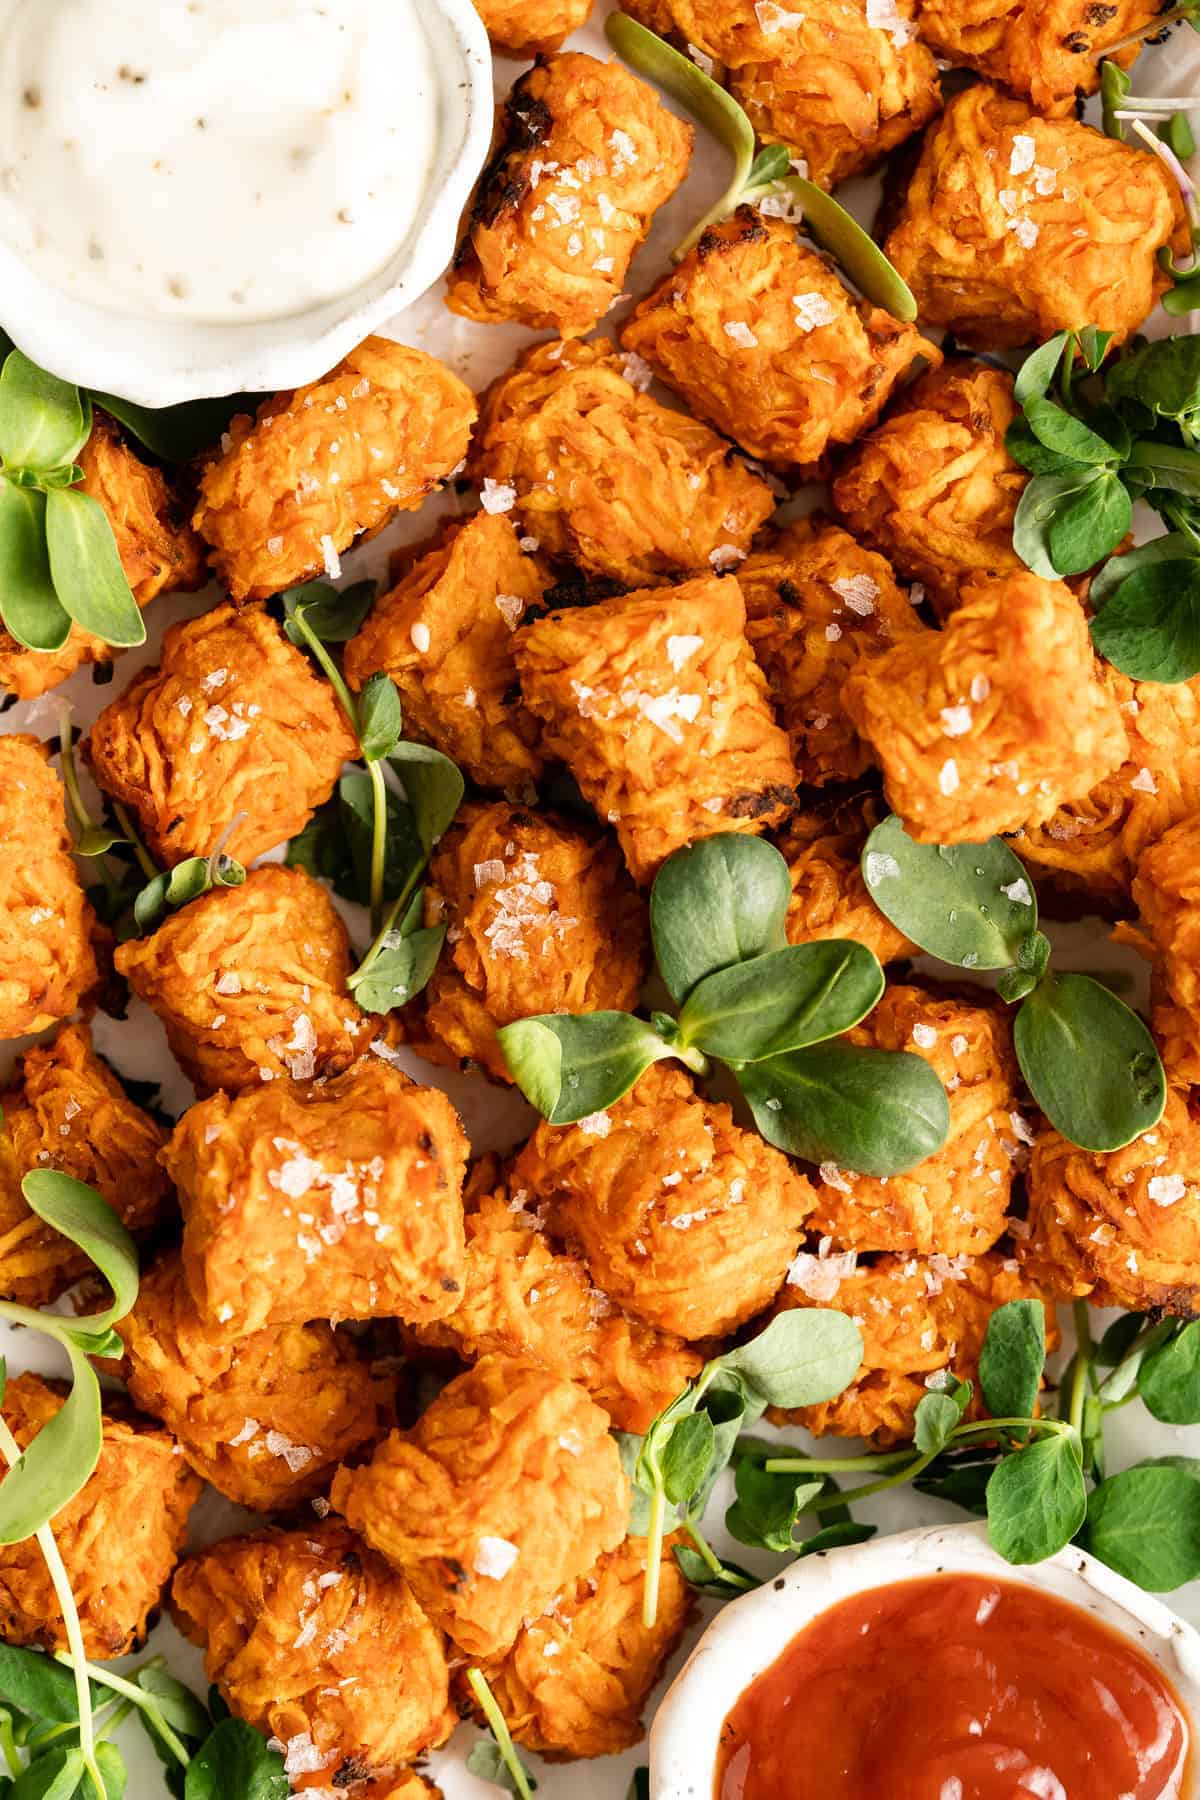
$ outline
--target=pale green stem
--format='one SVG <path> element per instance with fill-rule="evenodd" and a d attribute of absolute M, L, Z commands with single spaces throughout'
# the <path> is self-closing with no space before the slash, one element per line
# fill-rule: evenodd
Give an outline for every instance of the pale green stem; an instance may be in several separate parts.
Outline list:
<path fill-rule="evenodd" d="M 410 872 L 400 893 L 389 909 L 369 948 L 349 979 L 348 986 L 351 992 L 367 975 L 384 948 L 386 939 L 395 928 L 407 907 L 428 863 L 427 852 Z"/>
<path fill-rule="evenodd" d="M 162 1715 L 155 1701 L 154 1696 L 102 1665 L 85 1664 L 85 1673 L 87 1677 L 121 1695 L 152 1718 L 155 1731 L 185 1768 L 191 1760 L 189 1752 Z M 145 1667 L 160 1666 L 163 1659 L 157 1658 Z"/>
<path fill-rule="evenodd" d="M 388 812 L 388 797 L 381 764 L 376 762 L 368 764 L 368 774 L 371 781 L 373 794 L 373 828 L 370 885 L 370 908 L 372 933 L 377 936 L 381 930 L 383 914 Z"/>
<path fill-rule="evenodd" d="M 121 803 L 113 800 L 112 804 L 114 815 L 124 835 L 129 840 L 139 867 L 148 880 L 154 880 L 161 872 L 150 857 L 133 825 L 128 813 Z"/>
<path fill-rule="evenodd" d="M 722 1564 L 692 1518 L 688 1517 L 683 1520 L 683 1528 L 691 1539 L 695 1549 L 711 1572 L 728 1583 L 749 1591 L 756 1585 L 753 1581 L 726 1567 Z"/>
<path fill-rule="evenodd" d="M 1079 1300 L 1074 1303 L 1073 1312 L 1076 1327 L 1077 1347 L 1072 1381 L 1068 1421 L 1074 1431 L 1081 1432 L 1085 1405 L 1092 1363 L 1092 1347 L 1087 1300 Z"/>
<path fill-rule="evenodd" d="M 524 1767 L 514 1746 L 506 1722 L 485 1678 L 480 1670 L 473 1668 L 467 1671 L 467 1680 L 481 1708 L 514 1782 L 520 1800 L 532 1800 L 532 1792 Z"/>
<path fill-rule="evenodd" d="M 660 1582 L 660 1572 L 666 1498 L 664 1489 L 659 1481 L 650 1497 L 649 1517 L 646 1535 L 646 1563 L 643 1590 L 643 1624 L 648 1628 L 656 1624 Z"/>

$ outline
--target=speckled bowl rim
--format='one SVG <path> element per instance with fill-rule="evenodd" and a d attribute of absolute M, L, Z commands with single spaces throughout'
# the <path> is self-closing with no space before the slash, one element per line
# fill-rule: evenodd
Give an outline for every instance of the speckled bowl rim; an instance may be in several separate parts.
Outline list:
<path fill-rule="evenodd" d="M 911 1530 L 796 1561 L 782 1576 L 725 1607 L 708 1628 L 659 1707 L 650 1736 L 651 1800 L 711 1800 L 721 1725 L 738 1695 L 777 1659 L 794 1636 L 816 1616 L 854 1594 L 896 1582 L 943 1572 L 980 1574 L 1036 1588 L 1071 1602 L 1132 1639 L 1168 1678 L 1195 1721 L 1200 1719 L 1200 1635 L 1163 1603 L 1082 1551 L 1071 1546 L 1045 1563 L 1011 1566 L 988 1543 L 986 1523 Z"/>
<path fill-rule="evenodd" d="M 362 339 L 419 299 L 441 275 L 454 253 L 462 212 L 489 152 L 494 118 L 492 59 L 486 32 L 472 0 L 417 0 L 421 22 L 431 34 L 434 61 L 441 78 L 443 119 L 436 172 L 416 226 L 383 269 L 349 294 L 284 319 L 231 325 L 211 325 L 136 317 L 92 307 L 66 294 L 35 273 L 8 247 L 0 243 L 0 323 L 27 356 L 66 380 L 149 407 L 242 392 L 269 392 L 296 387 L 325 373 Z"/>

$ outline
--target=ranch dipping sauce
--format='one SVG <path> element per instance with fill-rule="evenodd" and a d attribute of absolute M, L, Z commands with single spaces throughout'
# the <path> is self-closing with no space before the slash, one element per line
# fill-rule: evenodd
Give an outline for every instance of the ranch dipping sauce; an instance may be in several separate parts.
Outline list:
<path fill-rule="evenodd" d="M 417 221 L 430 176 L 440 123 L 439 82 L 420 14 L 423 0 L 0 0 L 0 238 L 41 276 L 83 303 L 141 316 L 223 324 L 284 317 L 353 291 L 386 265 Z"/>

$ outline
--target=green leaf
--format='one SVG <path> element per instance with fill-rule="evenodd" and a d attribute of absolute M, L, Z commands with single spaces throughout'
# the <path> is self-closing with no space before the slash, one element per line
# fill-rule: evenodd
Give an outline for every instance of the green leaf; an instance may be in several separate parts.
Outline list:
<path fill-rule="evenodd" d="M 1180 316 L 1189 314 L 1200 307 L 1200 279 L 1194 276 L 1190 279 L 1177 277 L 1173 286 L 1160 297 L 1160 303 L 1170 316 Z"/>
<path fill-rule="evenodd" d="M 51 375 L 14 348 L 5 359 L 0 376 L 0 458 L 6 467 L 37 471 L 52 470 L 75 461 L 91 431 L 91 413 L 78 388 Z"/>
<path fill-rule="evenodd" d="M 770 184 L 787 176 L 791 167 L 791 154 L 787 146 L 780 144 L 769 144 L 760 150 L 747 177 L 747 188 L 753 188 Z"/>
<path fill-rule="evenodd" d="M 1089 604 L 1098 611 L 1104 607 L 1131 574 L 1147 566 L 1163 561 L 1188 560 L 1197 554 L 1197 547 L 1192 538 L 1181 530 L 1164 535 L 1119 556 L 1113 556 L 1092 576 L 1088 590 Z"/>
<path fill-rule="evenodd" d="M 1132 500 L 1124 484 L 1115 474 L 1105 472 L 1065 505 L 1059 508 L 1049 526 L 1048 541 L 1051 560 L 1062 575 L 1082 573 L 1111 552 L 1130 529 L 1132 517 Z"/>
<path fill-rule="evenodd" d="M 95 402 L 130 431 L 153 454 L 170 463 L 181 463 L 218 444 L 233 417 L 240 413 L 253 413 L 262 396 L 243 394 L 180 403 L 161 409 L 144 408 L 117 396 L 96 392 L 92 396 Z"/>
<path fill-rule="evenodd" d="M 0 1481 L 0 1545 L 17 1543 L 32 1536 L 76 1496 L 96 1469 L 102 1446 L 101 1398 L 98 1381 L 84 1354 L 69 1340 L 63 1341 L 72 1365 L 72 1387 L 59 1411 L 39 1430 L 21 1456 Z"/>
<path fill-rule="evenodd" d="M 796 1556 L 801 1557 L 817 1554 L 824 1554 L 834 1549 L 866 1542 L 876 1535 L 879 1527 L 851 1520 L 847 1520 L 828 1525 L 807 1537 L 796 1549 Z"/>
<path fill-rule="evenodd" d="M 650 1495 L 638 1479 L 638 1474 L 644 1439 L 634 1434 L 614 1431 L 612 1435 L 616 1443 L 622 1467 L 631 1485 L 632 1498 L 629 1522 L 627 1529 L 629 1536 L 645 1538 L 650 1528 Z"/>
<path fill-rule="evenodd" d="M 1093 325 L 1089 325 L 1082 328 L 1077 334 L 1079 348 L 1089 371 L 1096 372 L 1101 368 L 1115 334 L 1111 331 L 1102 330 Z"/>
<path fill-rule="evenodd" d="M 1186 559 L 1149 557 L 1140 552 L 1113 561 L 1130 564 L 1140 557 L 1140 563 L 1105 600 L 1091 623 L 1092 642 L 1098 653 L 1132 679 L 1169 683 L 1188 681 L 1200 671 L 1200 560 L 1194 554 Z M 1157 548 L 1153 544 L 1143 547 L 1147 551 Z"/>
<path fill-rule="evenodd" d="M 778 1454 L 779 1446 L 750 1439 L 742 1439 L 735 1469 L 736 1499 L 725 1514 L 726 1529 L 736 1540 L 749 1546 L 783 1554 L 794 1551 L 794 1532 L 801 1513 L 823 1492 L 824 1482 L 819 1478 L 805 1480 L 793 1474 L 768 1473 L 764 1465 L 769 1457 Z"/>
<path fill-rule="evenodd" d="M 90 1772 L 86 1772 L 80 1792 L 80 1800 L 123 1800 L 126 1791 L 127 1773 L 123 1757 L 116 1744 L 102 1739 L 96 1744 L 95 1761 L 104 1787 L 99 1791 Z"/>
<path fill-rule="evenodd" d="M 910 288 L 870 235 L 837 200 L 803 176 L 790 175 L 770 183 L 767 192 L 785 194 L 803 210 L 805 231 L 838 262 L 841 270 L 869 301 L 903 323 L 913 323 L 917 317 L 917 304 Z M 753 201 L 756 195 L 751 191 L 745 198 Z"/>
<path fill-rule="evenodd" d="M 338 783 L 336 814 L 327 821 L 331 840 L 336 840 L 340 826 L 341 850 L 318 851 L 319 858 L 330 865 L 328 870 L 337 891 L 363 905 L 370 904 L 375 802 L 372 778 L 359 769 L 341 777 Z M 390 900 L 402 891 L 425 852 L 413 809 L 388 787 L 383 876 L 383 897 Z"/>
<path fill-rule="evenodd" d="M 828 1044 L 745 1066 L 737 1075 L 761 1134 L 776 1147 L 813 1164 L 832 1160 L 844 1169 L 880 1176 L 906 1172 L 942 1147 L 949 1130 L 949 1104 L 945 1091 L 930 1064 L 915 1054 Z"/>
<path fill-rule="evenodd" d="M 977 969 L 1002 969 L 1016 963 L 1022 945 L 1038 926 L 1037 898 L 1023 864 L 999 837 L 980 845 L 965 844 L 942 846 L 918 843 L 909 837 L 895 814 L 884 819 L 869 835 L 860 860 L 864 879 L 872 899 L 886 917 L 925 951 L 955 966 Z"/>
<path fill-rule="evenodd" d="M 625 1800 L 650 1800 L 650 1772 L 648 1766 L 642 1765 L 634 1770 Z"/>
<path fill-rule="evenodd" d="M 1200 1483 L 1182 1469 L 1161 1463 L 1142 1463 L 1108 1479 L 1092 1492 L 1087 1507 L 1087 1521 L 1081 1540 L 1083 1547 L 1128 1579 L 1153 1592 L 1167 1592 L 1200 1575 Z"/>
<path fill-rule="evenodd" d="M 466 1759 L 466 1769 L 479 1780 L 489 1783 L 508 1793 L 520 1795 L 521 1790 L 505 1755 L 492 1737 L 484 1736 L 477 1739 L 468 1752 Z M 530 1791 L 536 1790 L 537 1782 L 526 1772 L 525 1778 L 527 1787 Z"/>
<path fill-rule="evenodd" d="M 87 858 L 93 858 L 104 854 L 115 846 L 126 844 L 130 841 L 115 828 L 93 825 L 84 829 L 74 843 L 73 848 L 74 854 Z"/>
<path fill-rule="evenodd" d="M 1027 483 L 1017 507 L 1013 528 L 1013 546 L 1017 554 L 1031 571 L 1044 579 L 1058 580 L 1061 574 L 1051 554 L 1050 535 L 1055 519 L 1083 490 L 1097 479 L 1098 471 L 1077 465 L 1077 472 L 1058 475 L 1036 475 Z"/>
<path fill-rule="evenodd" d="M 757 1336 L 719 1358 L 721 1369 L 737 1378 L 760 1404 L 790 1409 L 820 1404 L 836 1397 L 852 1382 L 863 1360 L 862 1331 L 853 1319 L 833 1309 L 804 1307 L 779 1313 Z"/>
<path fill-rule="evenodd" d="M 35 489 L 0 480 L 0 617 L 10 634 L 25 648 L 47 652 L 62 647 L 72 623 L 54 591 L 46 542 L 46 495 Z"/>
<path fill-rule="evenodd" d="M 649 910 L 658 969 L 673 999 L 682 1004 L 705 976 L 786 946 L 785 922 L 792 892 L 788 866 L 780 853 L 760 838 L 731 833 L 714 835 L 674 853 L 663 865 L 653 885 Z"/>
<path fill-rule="evenodd" d="M 1200 1423 L 1200 1321 L 1186 1323 L 1178 1334 L 1146 1356 L 1140 1371 L 1139 1387 L 1140 1397 L 1153 1417 L 1168 1424 L 1187 1425 Z"/>
<path fill-rule="evenodd" d="M 1024 403 L 1024 417 L 1029 428 L 1040 443 L 1056 454 L 1080 463 L 1102 465 L 1111 464 L 1116 454 L 1113 447 L 1081 420 L 1065 410 L 1055 402 L 1043 397 L 1032 396 Z"/>
<path fill-rule="evenodd" d="M 394 946 L 381 952 L 362 979 L 355 983 L 352 991 L 359 1006 L 369 1013 L 385 1013 L 405 1005 L 425 988 L 436 967 L 446 938 L 446 925 L 440 925 L 410 933 Z"/>
<path fill-rule="evenodd" d="M 145 642 L 146 627 L 123 570 L 109 521 L 100 503 L 78 488 L 55 489 L 46 495 L 46 534 L 51 574 L 59 602 L 74 621 L 106 643 L 116 647 L 132 647 Z"/>
<path fill-rule="evenodd" d="M 371 609 L 376 594 L 376 584 L 371 581 L 360 581 L 340 590 L 325 581 L 316 580 L 285 590 L 281 596 L 284 612 L 284 629 L 291 642 L 304 649 L 307 641 L 296 621 L 298 613 L 303 613 L 304 622 L 314 637 L 324 644 L 346 642 L 357 633 Z"/>
<path fill-rule="evenodd" d="M 133 920 L 139 931 L 144 932 L 153 928 L 165 916 L 169 875 L 161 873 L 146 884 L 135 896 L 133 904 Z"/>
<path fill-rule="evenodd" d="M 70 1800 L 76 1793 L 83 1778 L 85 1765 L 80 1749 L 68 1746 L 50 1749 L 30 1764 L 22 1774 L 17 1777 L 10 1791 L 10 1800 Z"/>
<path fill-rule="evenodd" d="M 998 1460 L 996 1451 L 989 1448 L 979 1449 L 973 1447 L 964 1451 L 955 1451 L 941 1455 L 928 1469 L 914 1477 L 913 1485 L 917 1492 L 949 1502 L 980 1518 L 987 1516 L 986 1488 Z"/>
<path fill-rule="evenodd" d="M 212 1723 L 207 1709 L 194 1693 L 165 1669 L 155 1666 L 138 1670 L 136 1677 L 137 1685 L 153 1698 L 159 1712 L 171 1728 L 184 1738 L 203 1740 L 210 1732 Z"/>
<path fill-rule="evenodd" d="M 684 1506 L 704 1483 L 713 1458 L 715 1435 L 712 1421 L 705 1411 L 697 1411 L 679 1420 L 667 1440 L 660 1459 L 663 1486 L 668 1502 Z"/>
<path fill-rule="evenodd" d="M 1062 1136 L 1086 1150 L 1116 1150 L 1155 1125 L 1162 1116 L 1166 1095 L 1165 1075 L 1153 1038 L 1140 1017 L 1097 981 L 1084 975 L 1048 973 L 1018 1011 L 1014 1025 L 1014 1044 L 1021 1070 L 1036 1102 Z"/>
<path fill-rule="evenodd" d="M 1012 1564 L 1036 1563 L 1055 1554 L 1073 1539 L 1085 1520 L 1088 1503 L 1078 1444 L 1066 1432 L 1057 1432 L 1012 1452 L 998 1463 L 989 1480 L 986 1491 L 989 1540 L 996 1551 Z"/>
<path fill-rule="evenodd" d="M 648 1024 L 623 1012 L 602 1011 L 582 1015 L 554 1014 L 531 1017 L 502 1028 L 496 1036 L 510 1074 L 526 1098 L 551 1124 L 568 1124 L 606 1109 L 627 1093 L 648 1066 L 675 1053 Z"/>
<path fill-rule="evenodd" d="M 853 1027 L 872 1010 L 884 992 L 884 973 L 872 952 L 860 943 L 833 939 L 786 947 L 710 974 L 692 990 L 678 1021 L 681 1042 L 728 1061 L 756 1061 L 833 1037 Z"/>
<path fill-rule="evenodd" d="M 14 1706 L 35 1719 L 56 1724 L 78 1723 L 78 1703 L 73 1671 L 44 1653 L 6 1644 L 0 1643 L 0 1693 Z M 94 1704 L 101 1703 L 102 1691 L 93 1683 L 91 1691 Z"/>
<path fill-rule="evenodd" d="M 1031 1418 L 1036 1407 L 1045 1360 L 1045 1317 L 1042 1302 L 1032 1299 L 1018 1299 L 1000 1306 L 989 1318 L 979 1362 L 979 1382 L 985 1403 L 992 1417 Z"/>
<path fill-rule="evenodd" d="M 172 907 L 182 906 L 202 896 L 209 888 L 209 860 L 203 856 L 186 859 L 172 868 L 167 874 L 165 897 L 166 903 Z"/>
<path fill-rule="evenodd" d="M 185 1785 L 186 1800 L 269 1800 L 288 1800 L 290 1784 L 281 1758 L 258 1732 L 239 1720 L 228 1718 L 218 1724 L 193 1758 L 187 1770 Z"/>
<path fill-rule="evenodd" d="M 77 1319 L 79 1328 L 95 1332 L 105 1331 L 127 1315 L 136 1301 L 140 1279 L 137 1246 L 109 1203 L 94 1189 L 67 1174 L 49 1169 L 37 1169 L 24 1174 L 21 1191 L 30 1208 L 46 1223 L 85 1252 L 104 1277 L 113 1293 L 113 1303 L 102 1312 Z"/>
<path fill-rule="evenodd" d="M 939 1390 L 927 1392 L 917 1406 L 914 1419 L 914 1446 L 921 1455 L 931 1455 L 943 1450 L 961 1420 L 972 1391 L 969 1383 L 960 1383 L 955 1392 Z"/>
<path fill-rule="evenodd" d="M 1126 126 L 1124 121 L 1116 117 L 1131 89 L 1131 78 L 1128 72 L 1106 56 L 1100 63 L 1102 114 L 1103 129 L 1106 135 L 1119 141 L 1124 141 L 1126 136 Z"/>
<path fill-rule="evenodd" d="M 388 674 L 380 673 L 371 676 L 363 687 L 357 703 L 358 735 L 365 762 L 377 763 L 395 750 L 401 734 L 403 718 L 399 692 Z"/>
<path fill-rule="evenodd" d="M 1169 419 L 1183 419 L 1200 409 L 1200 337 L 1188 334 L 1161 339 L 1124 353 L 1109 372 L 1105 388 L 1109 399 L 1113 404 L 1130 403 Z"/>
<path fill-rule="evenodd" d="M 1078 465 L 1075 459 L 1050 450 L 1036 437 L 1023 416 L 1019 414 L 1013 419 L 1005 435 L 1005 447 L 1012 458 L 1031 473 L 1055 475 L 1078 474 Z"/>
<path fill-rule="evenodd" d="M 676 1544 L 673 1548 L 675 1559 L 688 1584 L 700 1595 L 713 1597 L 724 1601 L 763 1585 L 758 1579 L 740 1565 L 727 1562 L 721 1563 L 719 1571 L 714 1572 L 700 1554 L 688 1546 Z"/>
<path fill-rule="evenodd" d="M 400 778 L 422 843 L 427 851 L 435 846 L 454 819 L 465 792 L 465 782 L 457 766 L 440 752 L 422 744 L 401 741 L 387 758 L 389 764 Z"/>
<path fill-rule="evenodd" d="M 1026 357 L 1014 382 L 1014 398 L 1019 406 L 1025 407 L 1030 401 L 1044 397 L 1054 381 L 1065 352 L 1071 354 L 1074 348 L 1072 332 L 1063 331 L 1056 334 Z"/>

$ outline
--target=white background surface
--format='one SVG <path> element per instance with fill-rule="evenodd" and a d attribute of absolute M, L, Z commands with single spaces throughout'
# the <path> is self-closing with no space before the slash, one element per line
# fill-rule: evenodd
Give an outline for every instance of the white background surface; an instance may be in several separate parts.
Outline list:
<path fill-rule="evenodd" d="M 390 334 L 440 356 L 477 391 L 507 366 L 534 335 L 518 327 L 476 326 L 445 311 L 440 286 L 395 322 Z M 87 669 L 42 701 L 19 705 L 0 718 L 0 731 L 29 730 L 47 739 L 59 731 L 58 700 L 72 701 L 77 729 L 85 730 L 99 709 L 144 665 L 156 661 L 163 629 L 176 619 L 205 611 L 220 597 L 212 587 L 201 594 L 157 601 L 148 615 L 149 642 L 120 660 L 113 687 L 95 687 Z M 162 1083 L 164 1104 L 172 1113 L 182 1111 L 194 1096 L 168 1051 L 159 1022 L 135 999 L 125 1021 L 95 1020 L 96 1044 L 124 1077 Z M 658 218 L 650 241 L 633 264 L 628 286 L 639 297 L 662 275 L 669 250 L 726 186 L 727 158 L 699 129 L 692 174 Z M 520 1099 L 475 1077 L 457 1077 L 408 1057 L 411 1073 L 447 1090 L 460 1108 L 475 1151 L 506 1147 L 523 1137 L 533 1116 Z M 624 1800 L 632 1771 L 645 1758 L 644 1750 L 595 1762 L 534 1766 L 542 1800 Z M 1108 1431 L 1110 1469 L 1116 1471 L 1140 1457 L 1172 1451 L 1200 1454 L 1200 1431 L 1156 1426 L 1138 1405 L 1116 1415 Z M 1135 87 L 1140 93 L 1196 91 L 1200 111 L 1200 38 L 1182 26 L 1167 44 L 1145 53 L 1137 65 Z M 389 554 L 397 545 L 428 537 L 442 512 L 468 509 L 452 495 L 432 501 L 344 560 L 344 581 L 385 576 Z M 1137 984 L 1144 980 L 1141 964 L 1107 944 L 1107 927 L 1098 920 L 1067 927 L 1048 926 L 1061 966 L 1085 969 L 1121 966 Z M 904 1489 L 857 1509 L 885 1531 L 965 1517 L 961 1512 Z M 476 1732 L 463 1725 L 449 1748 L 430 1759 L 430 1771 L 450 1800 L 493 1800 L 498 1790 L 469 1776 L 463 1763 Z M 157 1763 L 135 1726 L 121 1733 L 130 1769 L 129 1800 L 158 1800 L 165 1795 Z M 208 1491 L 193 1515 L 192 1542 L 201 1543 L 264 1522 L 231 1506 Z M 164 1620 L 154 1632 L 151 1648 L 165 1655 L 176 1674 L 204 1691 L 201 1657 Z M 719 1525 L 729 1498 L 725 1476 L 709 1514 L 714 1542 L 743 1563 L 776 1573 L 784 1562 L 729 1543 Z M 879 184 L 860 180 L 840 188 L 837 195 L 869 224 Z M 0 1325 L 0 1349 L 14 1371 L 31 1365 L 28 1336 Z M 598 0 L 593 23 L 568 46 L 607 56 L 601 20 L 614 7 Z M 1172 1605 L 1200 1625 L 1200 1582 L 1172 1596 Z M 8 1076 L 22 1042 L 0 1044 L 0 1083 Z M 506 92 L 522 65 L 497 62 L 497 92 Z M 793 509 L 807 512 L 823 492 L 811 488 Z M 360 943 L 365 942 L 361 913 L 347 909 Z M 701 1617 L 688 1639 L 690 1644 L 714 1609 L 703 1601 Z M 606 329 L 626 316 L 627 302 L 606 321 Z M 801 1443 L 804 1433 L 778 1434 Z M 1176 331 L 1196 321 L 1175 321 Z M 1069 1341 L 1069 1313 L 1062 1320 Z"/>

